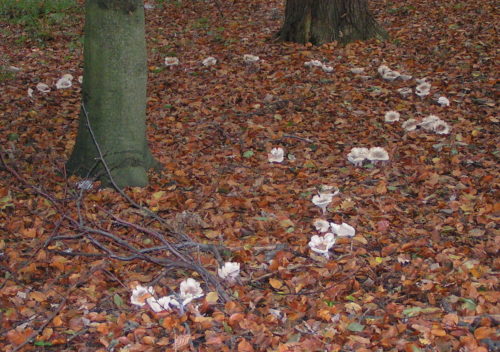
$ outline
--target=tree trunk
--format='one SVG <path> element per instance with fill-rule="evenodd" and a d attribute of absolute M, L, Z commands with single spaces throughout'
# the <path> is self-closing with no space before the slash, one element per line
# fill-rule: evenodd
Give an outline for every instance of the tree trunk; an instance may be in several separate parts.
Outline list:
<path fill-rule="evenodd" d="M 310 42 L 315 45 L 319 45 L 333 41 L 337 41 L 344 44 L 358 40 L 365 40 L 370 38 L 377 37 L 382 39 L 387 37 L 387 33 L 379 26 L 368 9 L 367 0 L 287 0 L 286 3 L 284 24 L 278 34 L 278 38 L 283 41 L 289 41 L 304 44 Z"/>
<path fill-rule="evenodd" d="M 132 186 L 144 186 L 148 184 L 147 170 L 160 165 L 152 156 L 146 140 L 146 79 L 147 81 L 144 11 L 142 0 L 86 0 L 86 7 L 84 50 L 84 75 L 82 93 L 82 106 L 76 143 L 67 165 L 68 172 L 84 177 L 99 178 L 105 186 L 110 185 L 109 178 L 100 159 L 99 154 L 92 136 L 92 132 L 116 183 L 119 187 Z"/>

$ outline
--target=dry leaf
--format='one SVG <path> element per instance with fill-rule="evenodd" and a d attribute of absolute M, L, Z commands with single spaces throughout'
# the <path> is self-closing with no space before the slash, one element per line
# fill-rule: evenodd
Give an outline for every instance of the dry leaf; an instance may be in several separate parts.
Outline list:
<path fill-rule="evenodd" d="M 219 299 L 218 294 L 217 292 L 213 291 L 208 293 L 207 294 L 205 298 L 205 299 L 209 304 L 213 304 L 217 303 L 218 299 Z"/>
<path fill-rule="evenodd" d="M 270 278 L 269 281 L 270 284 L 274 289 L 279 290 L 282 286 L 283 288 L 283 282 L 280 280 L 274 278 Z"/>
<path fill-rule="evenodd" d="M 254 352 L 254 350 L 252 346 L 246 339 L 242 339 L 238 344 L 237 349 L 238 352 Z"/>
<path fill-rule="evenodd" d="M 190 344 L 191 339 L 191 335 L 189 334 L 183 334 L 185 335 L 180 335 L 175 337 L 174 343 L 173 346 L 174 350 L 178 350 L 182 349 Z"/>
<path fill-rule="evenodd" d="M 28 337 L 34 332 L 31 328 L 26 328 L 24 329 L 14 329 L 7 332 L 7 338 L 10 343 L 14 345 L 19 345 L 25 342 Z"/>

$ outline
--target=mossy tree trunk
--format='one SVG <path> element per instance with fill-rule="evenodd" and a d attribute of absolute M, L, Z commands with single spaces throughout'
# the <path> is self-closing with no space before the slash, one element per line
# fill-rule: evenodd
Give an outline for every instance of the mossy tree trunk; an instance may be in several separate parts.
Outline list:
<path fill-rule="evenodd" d="M 84 51 L 84 75 L 82 93 L 82 106 L 76 143 L 66 166 L 69 172 L 80 176 L 100 179 L 105 186 L 110 185 L 109 178 L 100 159 L 99 154 L 89 129 L 91 129 L 109 167 L 113 178 L 119 187 L 132 186 L 144 186 L 148 184 L 147 170 L 160 165 L 152 156 L 146 140 L 146 83 L 147 79 L 144 10 L 142 0 L 86 0 Z M 87 115 L 90 125 L 87 123 Z"/>
<path fill-rule="evenodd" d="M 319 45 L 333 41 L 337 41 L 344 44 L 358 40 L 364 40 L 375 37 L 386 38 L 388 34 L 377 23 L 368 8 L 367 0 L 287 0 L 286 3 L 284 24 L 278 34 L 278 38 L 283 41 L 289 41 L 304 44 L 310 42 L 315 45 Z"/>

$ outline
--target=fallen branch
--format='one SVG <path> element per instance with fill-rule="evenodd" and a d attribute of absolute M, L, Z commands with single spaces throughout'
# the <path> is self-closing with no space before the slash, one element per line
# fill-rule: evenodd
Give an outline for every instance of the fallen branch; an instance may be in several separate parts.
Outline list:
<path fill-rule="evenodd" d="M 208 245 L 198 244 L 185 235 L 175 238 L 180 242 L 176 243 L 169 242 L 161 233 L 127 222 L 114 216 L 114 221 L 121 226 L 125 226 L 149 235 L 162 245 L 149 248 L 138 248 L 127 241 L 112 233 L 97 226 L 89 226 L 80 209 L 77 220 L 66 213 L 67 209 L 54 197 L 40 187 L 32 185 L 7 163 L 4 153 L 0 150 L 0 159 L 3 166 L 10 173 L 21 183 L 49 201 L 61 216 L 77 234 L 71 236 L 65 235 L 59 236 L 54 233 L 44 243 L 44 248 L 54 241 L 65 239 L 70 240 L 80 240 L 84 237 L 96 248 L 100 251 L 101 255 L 93 253 L 85 254 L 81 252 L 50 250 L 48 251 L 66 256 L 75 256 L 108 258 L 123 261 L 142 260 L 160 266 L 167 271 L 176 268 L 197 272 L 208 285 L 214 287 L 223 301 L 229 300 L 229 296 L 225 291 L 219 280 L 185 251 L 195 248 L 201 248 L 216 254 L 217 260 L 222 260 L 217 247 Z M 77 208 L 81 208 L 82 197 L 77 197 Z M 121 251 L 127 253 L 118 253 L 117 248 Z M 60 222 L 56 227 L 61 226 Z M 130 199 L 127 195 L 126 199 Z"/>

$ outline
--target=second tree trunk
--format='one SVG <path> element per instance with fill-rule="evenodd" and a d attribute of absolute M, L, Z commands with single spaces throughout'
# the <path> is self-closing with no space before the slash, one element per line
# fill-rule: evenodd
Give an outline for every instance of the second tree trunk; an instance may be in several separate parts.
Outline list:
<path fill-rule="evenodd" d="M 364 40 L 375 37 L 386 38 L 387 34 L 377 23 L 368 9 L 367 0 L 287 0 L 285 11 L 285 21 L 278 35 L 279 39 L 283 41 L 289 41 L 304 44 L 311 42 L 312 44 L 319 45 L 333 41 L 337 41 L 345 44 L 357 40 Z"/>

